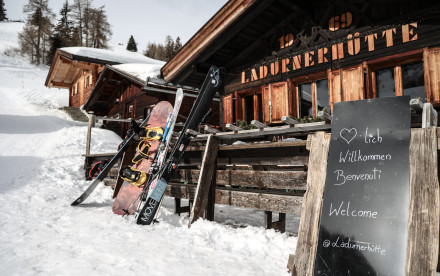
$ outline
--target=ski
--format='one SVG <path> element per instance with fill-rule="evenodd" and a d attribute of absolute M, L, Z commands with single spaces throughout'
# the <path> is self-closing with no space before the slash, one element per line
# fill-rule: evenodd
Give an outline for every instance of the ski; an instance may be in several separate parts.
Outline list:
<path fill-rule="evenodd" d="M 164 164 L 151 180 L 150 187 L 151 192 L 150 193 L 142 207 L 139 206 L 140 211 L 137 217 L 137 224 L 148 225 L 152 222 L 158 209 L 168 183 L 171 178 L 173 173 L 177 168 L 177 166 L 185 150 L 192 138 L 192 136 L 186 132 L 189 129 L 195 130 L 199 124 L 203 123 L 206 119 L 211 110 L 207 112 L 207 111 L 212 100 L 221 85 L 220 70 L 213 65 L 209 70 L 198 96 L 194 103 L 187 120 L 170 155 Z"/>
<path fill-rule="evenodd" d="M 160 168 L 162 166 L 167 154 L 169 145 L 174 128 L 177 117 L 184 97 L 183 91 L 180 87 L 176 92 L 175 101 L 173 111 L 169 114 L 165 129 L 163 134 L 163 138 L 158 148 L 155 161 L 153 163 L 150 168 L 150 177 L 156 173 Z M 115 214 L 124 215 L 129 215 L 135 212 L 134 206 L 137 207 L 140 199 L 145 197 L 148 191 L 150 181 L 148 181 L 146 185 L 142 188 L 137 188 L 129 187 L 130 191 L 130 197 L 126 196 L 123 197 L 119 196 L 115 199 L 112 209 Z"/>
<path fill-rule="evenodd" d="M 145 126 L 148 122 L 150 116 L 147 116 L 147 118 L 143 120 L 141 124 L 137 125 L 135 121 L 132 119 L 130 128 L 127 135 L 123 141 L 119 146 L 117 153 L 113 156 L 102 170 L 95 179 L 93 179 L 89 186 L 81 196 L 77 198 L 74 202 L 71 203 L 71 206 L 75 206 L 83 202 L 94 190 L 97 186 L 108 174 L 111 169 L 114 165 L 127 149 L 129 144 L 139 132 L 140 128 Z"/>

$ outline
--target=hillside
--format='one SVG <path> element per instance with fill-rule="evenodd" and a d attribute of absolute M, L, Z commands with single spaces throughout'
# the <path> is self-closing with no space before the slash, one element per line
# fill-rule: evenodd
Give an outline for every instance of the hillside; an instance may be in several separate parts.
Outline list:
<path fill-rule="evenodd" d="M 114 215 L 112 211 L 112 189 L 101 184 L 84 204 L 75 208 L 70 206 L 71 202 L 84 191 L 89 184 L 84 178 L 83 167 L 87 124 L 73 121 L 58 108 L 67 104 L 67 90 L 48 89 L 43 85 L 48 72 L 48 67 L 36 67 L 17 57 L 5 56 L 4 51 L 17 46 L 17 33 L 22 27 L 22 23 L 0 23 L 0 169 L 0 275 L 167 275 L 288 275 L 286 267 L 288 255 L 295 250 L 296 238 L 263 228 L 263 215 L 261 211 L 223 206 L 216 206 L 216 222 L 198 221 L 188 230 L 188 217 L 173 215 L 173 200 L 167 198 L 159 212 L 159 223 L 145 227 L 136 225 L 133 218 Z M 121 140 L 115 133 L 95 128 L 92 137 L 92 152 L 113 152 Z M 295 231 L 297 221 L 287 227 L 291 231 Z M 235 227 L 238 223 L 244 227 Z"/>

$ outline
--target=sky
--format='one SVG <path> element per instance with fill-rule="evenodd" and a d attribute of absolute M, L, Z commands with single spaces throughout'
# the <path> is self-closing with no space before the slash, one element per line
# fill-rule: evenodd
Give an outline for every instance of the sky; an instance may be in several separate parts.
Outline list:
<path fill-rule="evenodd" d="M 110 45 L 116 45 L 121 43 L 126 45 L 131 34 L 138 44 L 138 51 L 143 52 L 146 48 L 148 42 L 164 43 L 166 36 L 169 35 L 175 40 L 180 37 L 182 44 L 186 43 L 228 0 L 92 0 L 93 7 L 97 8 L 104 5 L 109 22 L 112 26 L 113 35 L 110 41 Z M 26 16 L 23 12 L 23 6 L 28 3 L 28 0 L 4 0 L 7 17 L 11 20 L 25 20 Z M 58 16 L 60 10 L 65 0 L 49 0 L 49 5 L 54 13 Z M 73 4 L 73 0 L 69 0 L 69 4 Z"/>

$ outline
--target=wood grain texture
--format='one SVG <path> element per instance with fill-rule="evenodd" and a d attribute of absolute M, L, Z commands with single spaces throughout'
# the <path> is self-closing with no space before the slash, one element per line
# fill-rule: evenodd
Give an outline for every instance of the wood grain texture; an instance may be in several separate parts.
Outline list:
<path fill-rule="evenodd" d="M 208 197 L 211 186 L 213 174 L 216 169 L 216 162 L 219 142 L 220 141 L 211 135 L 208 139 L 207 142 L 202 162 L 201 169 L 196 190 L 194 202 L 192 209 L 190 213 L 190 217 L 188 227 L 194 222 L 201 217 L 202 217 L 206 209 L 208 201 Z"/>
<path fill-rule="evenodd" d="M 319 224 L 325 184 L 330 135 L 322 132 L 319 132 L 313 135 L 309 135 L 310 145 L 309 170 L 307 180 L 307 190 L 304 196 L 301 211 L 300 223 L 298 233 L 298 238 L 295 255 L 293 263 L 293 267 L 289 268 L 294 276 L 302 276 L 313 275 L 313 267 L 319 228 Z"/>
<path fill-rule="evenodd" d="M 413 129 L 411 133 L 410 156 L 410 200 L 408 226 L 408 239 L 407 252 L 406 275 L 436 275 L 436 269 L 438 258 L 439 232 L 439 188 L 437 162 L 437 141 L 436 128 L 426 128 L 424 129 Z"/>

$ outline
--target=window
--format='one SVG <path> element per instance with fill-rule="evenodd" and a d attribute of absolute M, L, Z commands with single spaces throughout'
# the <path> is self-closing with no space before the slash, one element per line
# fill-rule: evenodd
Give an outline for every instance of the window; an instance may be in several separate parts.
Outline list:
<path fill-rule="evenodd" d="M 328 86 L 329 84 L 328 79 L 317 79 L 310 82 L 301 83 L 296 85 L 297 93 L 297 113 L 299 118 L 306 117 L 316 117 L 318 111 L 324 111 L 330 114 L 329 99 L 329 90 Z"/>
<path fill-rule="evenodd" d="M 427 102 L 427 96 L 425 90 L 424 62 L 422 59 L 421 54 L 403 57 L 400 57 L 398 60 L 392 59 L 384 63 L 369 65 L 370 78 L 371 82 L 371 87 L 370 96 L 373 97 L 380 98 L 396 96 L 409 96 L 413 99 L 419 97 L 422 102 Z"/>
<path fill-rule="evenodd" d="M 376 87 L 377 98 L 379 98 L 390 97 L 395 96 L 395 86 L 394 73 L 394 69 L 395 68 L 391 67 L 390 68 L 386 68 L 378 70 L 377 70 L 375 75 Z"/>
<path fill-rule="evenodd" d="M 410 63 L 402 65 L 402 81 L 403 95 L 408 96 L 412 98 L 420 98 L 422 102 L 426 102 L 426 98 L 424 82 L 424 78 L 423 61 L 418 62 Z"/>
<path fill-rule="evenodd" d="M 312 83 L 305 83 L 298 85 L 298 86 L 300 97 L 300 104 L 299 108 L 300 112 L 300 116 L 298 117 L 302 117 L 313 116 L 313 104 L 312 87 Z"/>
<path fill-rule="evenodd" d="M 262 122 L 263 118 L 262 93 L 261 87 L 254 87 L 256 88 L 245 89 L 247 90 L 237 91 L 235 94 L 236 96 L 234 101 L 233 96 L 229 96 L 225 99 L 224 104 L 224 114 L 228 114 L 227 118 L 224 118 L 226 124 L 227 123 L 233 121 L 234 119 L 238 120 L 245 121 L 249 124 L 252 120 L 256 120 Z"/>
<path fill-rule="evenodd" d="M 316 90 L 317 88 L 316 97 L 316 101 L 317 111 L 325 111 L 326 113 L 330 113 L 329 101 L 328 80 L 329 79 L 322 79 L 324 80 L 320 80 L 316 81 Z"/>

